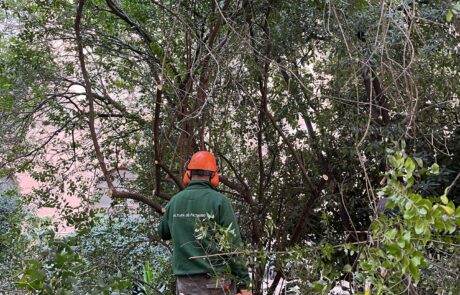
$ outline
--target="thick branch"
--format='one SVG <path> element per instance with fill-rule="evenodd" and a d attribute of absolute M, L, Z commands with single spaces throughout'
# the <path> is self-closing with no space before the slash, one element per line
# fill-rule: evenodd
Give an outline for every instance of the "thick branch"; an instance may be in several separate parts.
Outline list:
<path fill-rule="evenodd" d="M 202 69 L 199 81 L 197 92 L 198 99 L 201 105 L 196 107 L 198 108 L 202 106 L 207 98 L 206 92 L 210 75 L 209 62 L 213 53 L 212 52 L 216 38 L 223 22 L 223 15 L 221 15 L 220 8 L 216 8 L 214 15 L 215 21 L 210 23 L 210 32 L 208 36 L 208 42 L 207 47 L 209 51 L 205 57 L 202 64 Z M 201 117 L 201 125 L 199 133 L 200 143 L 201 149 L 204 149 L 205 130 L 206 126 L 207 112 L 203 109 Z M 222 13 L 227 10 L 231 0 L 225 0 L 224 5 L 223 3 Z M 211 5 L 216 6 L 219 4 L 213 1 Z"/>
<path fill-rule="evenodd" d="M 163 208 L 158 204 L 151 199 L 138 193 L 134 193 L 125 191 L 121 191 L 113 190 L 108 194 L 113 198 L 128 199 L 132 199 L 143 203 L 154 209 L 157 213 L 163 214 Z"/>
<path fill-rule="evenodd" d="M 251 197 L 250 191 L 246 190 L 246 188 L 245 187 L 240 185 L 237 183 L 233 182 L 226 177 L 224 176 L 219 176 L 220 182 L 230 188 L 236 191 L 241 195 L 243 196 L 246 202 L 252 206 L 256 205 L 255 204 L 254 201 Z"/>
<path fill-rule="evenodd" d="M 249 187 L 243 178 L 238 171 L 230 161 L 229 159 L 225 157 L 222 153 L 218 151 L 218 155 L 223 159 L 224 159 L 227 164 L 228 164 L 230 168 L 234 173 L 239 182 L 244 186 L 244 190 L 248 191 L 249 193 L 250 189 Z"/>
<path fill-rule="evenodd" d="M 171 170 L 162 163 L 160 162 L 158 162 L 157 165 L 163 169 L 174 182 L 178 187 L 181 190 L 185 189 L 184 188 L 184 186 L 181 180 L 174 175 Z"/>
<path fill-rule="evenodd" d="M 162 207 L 152 200 L 140 194 L 122 191 L 117 191 L 114 187 L 111 176 L 108 170 L 102 153 L 99 145 L 95 128 L 95 120 L 94 101 L 91 84 L 85 62 L 82 42 L 81 37 L 81 22 L 84 4 L 85 4 L 85 0 L 80 0 L 77 11 L 77 15 L 75 21 L 75 28 L 78 56 L 84 80 L 86 97 L 88 99 L 89 107 L 89 127 L 98 162 L 109 188 L 109 196 L 116 198 L 133 199 L 148 205 L 156 211 L 161 214 L 163 211 Z"/>
<path fill-rule="evenodd" d="M 96 156 L 105 179 L 108 185 L 109 189 L 113 189 L 114 187 L 110 176 L 103 156 L 97 139 L 97 135 L 95 129 L 95 118 L 94 103 L 89 75 L 87 71 L 85 62 L 82 42 L 81 35 L 81 22 L 82 16 L 85 0 L 80 0 L 77 11 L 77 15 L 75 21 L 75 30 L 78 55 L 79 60 L 82 73 L 84 79 L 86 96 L 88 100 L 89 106 L 89 125 L 91 136 L 95 150 Z"/>
<path fill-rule="evenodd" d="M 385 127 L 386 126 L 390 123 L 390 118 L 387 106 L 387 99 L 384 93 L 379 79 L 375 73 L 373 73 L 373 77 L 372 84 L 374 89 L 376 93 L 376 99 L 378 103 L 381 108 L 379 108 L 382 118 Z"/>

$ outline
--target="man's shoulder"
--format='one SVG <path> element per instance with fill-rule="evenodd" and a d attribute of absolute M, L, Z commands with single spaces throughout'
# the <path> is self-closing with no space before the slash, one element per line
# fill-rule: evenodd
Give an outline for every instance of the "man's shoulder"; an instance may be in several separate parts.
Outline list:
<path fill-rule="evenodd" d="M 213 199 L 214 199 L 220 204 L 231 204 L 231 203 L 230 199 L 223 194 L 215 190 L 213 190 Z"/>
<path fill-rule="evenodd" d="M 212 188 L 209 188 L 205 190 L 207 193 L 217 200 L 221 201 L 222 200 L 228 200 L 227 197 L 218 191 Z"/>
<path fill-rule="evenodd" d="M 205 195 L 211 196 L 215 201 L 220 202 L 229 202 L 229 200 L 226 196 L 214 189 L 210 188 L 208 188 L 199 191 L 202 195 L 203 191 L 207 194 Z M 181 200 L 181 199 L 189 197 L 189 196 L 197 194 L 197 191 L 193 190 L 184 189 L 173 196 L 169 202 Z"/>
<path fill-rule="evenodd" d="M 226 196 L 215 189 L 211 188 L 207 189 L 210 193 L 214 195 L 219 197 L 220 198 L 226 198 Z"/>
<path fill-rule="evenodd" d="M 180 199 L 182 197 L 187 195 L 188 194 L 187 190 L 183 190 L 181 191 L 180 191 L 174 195 L 173 196 L 170 201 L 170 202 L 175 201 L 178 199 Z"/>

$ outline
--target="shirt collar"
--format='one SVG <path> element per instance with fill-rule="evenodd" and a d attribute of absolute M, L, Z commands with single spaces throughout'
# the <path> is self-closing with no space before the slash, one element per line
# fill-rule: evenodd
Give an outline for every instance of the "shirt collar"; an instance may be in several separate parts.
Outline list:
<path fill-rule="evenodd" d="M 196 189 L 209 188 L 214 189 L 210 183 L 209 181 L 203 180 L 191 180 L 186 189 Z"/>

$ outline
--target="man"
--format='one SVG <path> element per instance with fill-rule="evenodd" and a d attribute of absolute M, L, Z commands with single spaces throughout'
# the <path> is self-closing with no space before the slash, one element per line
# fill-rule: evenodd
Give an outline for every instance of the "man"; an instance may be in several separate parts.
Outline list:
<path fill-rule="evenodd" d="M 201 151 L 194 154 L 189 162 L 183 180 L 187 187 L 172 198 L 165 208 L 165 213 L 160 223 L 159 234 L 162 239 L 167 240 L 172 239 L 173 247 L 173 272 L 177 279 L 177 294 L 194 295 L 235 294 L 237 290 L 241 295 L 251 295 L 252 293 L 245 290 L 250 282 L 247 270 L 242 263 L 234 259 L 230 259 L 228 264 L 214 263 L 215 259 L 204 258 L 190 259 L 195 256 L 204 256 L 215 253 L 207 253 L 207 249 L 202 240 L 197 240 L 195 236 L 195 228 L 197 221 L 204 221 L 207 217 L 212 216 L 212 221 L 227 229 L 230 225 L 235 233 L 234 244 L 241 244 L 241 237 L 236 218 L 230 201 L 213 188 L 219 183 L 218 169 L 214 155 L 206 151 Z M 222 263 L 222 258 L 217 256 Z"/>

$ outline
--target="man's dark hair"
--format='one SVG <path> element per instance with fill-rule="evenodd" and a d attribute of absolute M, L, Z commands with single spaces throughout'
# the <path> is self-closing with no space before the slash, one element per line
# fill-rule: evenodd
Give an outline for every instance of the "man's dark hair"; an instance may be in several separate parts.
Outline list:
<path fill-rule="evenodd" d="M 212 176 L 213 171 L 203 170 L 191 170 L 191 175 L 194 176 L 194 175 L 199 176 Z"/>

